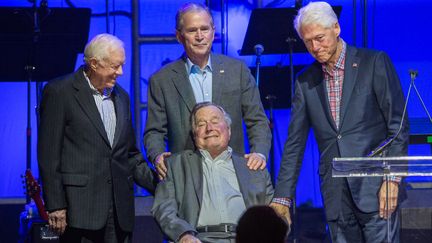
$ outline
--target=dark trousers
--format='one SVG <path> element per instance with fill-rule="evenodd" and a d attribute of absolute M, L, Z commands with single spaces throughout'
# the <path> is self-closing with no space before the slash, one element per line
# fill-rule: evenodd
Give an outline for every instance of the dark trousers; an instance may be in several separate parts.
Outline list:
<path fill-rule="evenodd" d="M 345 181 L 342 192 L 342 201 L 340 213 L 338 219 L 333 221 L 328 221 L 331 238 L 333 243 L 364 243 L 362 242 L 371 243 L 378 243 L 387 242 L 387 220 L 380 218 L 379 212 L 365 213 L 359 210 L 353 201 L 346 179 Z M 400 225 L 399 210 L 399 206 L 396 211 L 391 215 L 390 224 L 391 231 L 390 232 L 390 243 L 399 243 L 399 229 Z"/>
<path fill-rule="evenodd" d="M 89 230 L 70 227 L 67 227 L 65 232 L 60 238 L 61 243 L 132 243 L 132 233 L 130 232 L 123 231 L 120 227 L 114 213 L 111 208 L 109 214 L 105 227 L 99 230 Z"/>

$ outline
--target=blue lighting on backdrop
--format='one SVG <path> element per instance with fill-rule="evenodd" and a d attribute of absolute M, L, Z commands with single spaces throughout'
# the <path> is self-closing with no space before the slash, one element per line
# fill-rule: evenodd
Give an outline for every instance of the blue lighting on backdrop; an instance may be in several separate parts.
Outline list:
<path fill-rule="evenodd" d="M 432 3 L 426 0 L 401 1 L 375 0 L 368 3 L 368 47 L 386 51 L 393 60 L 406 94 L 410 82 L 408 69 L 418 69 L 419 75 L 416 84 L 428 108 L 432 108 L 432 50 L 429 46 L 430 28 L 430 11 Z M 0 83 L 2 94 L 0 105 L 0 166 L 2 174 L 0 178 L 0 198 L 10 198 L 23 197 L 23 192 L 20 175 L 24 173 L 26 165 L 26 120 L 27 94 L 25 82 L 8 82 L 7 80 Z M 141 17 L 141 34 L 174 34 L 174 16 L 177 8 L 186 1 L 176 0 L 142 0 L 140 5 Z M 252 0 L 228 1 L 228 44 L 227 51 L 228 55 L 242 59 L 250 66 L 255 66 L 255 58 L 251 56 L 239 56 L 238 51 L 242 46 L 250 15 L 254 5 Z M 297 192 L 297 204 L 307 203 L 316 206 L 322 206 L 318 188 L 317 163 L 319 156 L 312 132 L 305 153 L 304 165 Z M 142 79 L 146 81 L 153 72 L 159 69 L 164 59 L 175 60 L 181 55 L 182 49 L 179 44 L 147 44 L 141 46 Z M 353 1 L 333 0 L 329 4 L 342 6 L 340 21 L 342 29 L 342 38 L 350 44 L 361 45 L 363 36 L 361 30 L 362 25 L 361 16 L 362 1 L 358 0 L 356 12 L 357 22 L 353 23 Z M 110 17 L 110 32 L 115 34 L 125 42 L 127 59 L 124 74 L 118 81 L 129 93 L 133 93 L 131 82 L 131 19 L 125 14 Z M 48 1 L 49 7 L 68 7 L 68 1 L 77 7 L 91 8 L 94 14 L 101 14 L 92 17 L 90 27 L 90 37 L 102 32 L 106 32 L 104 14 L 106 1 L 100 0 L 89 1 L 83 0 L 70 1 L 60 0 Z M 277 132 L 275 139 L 276 168 L 280 160 L 281 149 L 286 138 L 289 116 L 289 109 L 276 109 L 275 114 L 275 128 Z M 36 145 L 37 129 L 35 111 L 35 85 L 33 82 L 31 94 L 32 122 L 32 168 L 34 175 L 38 176 L 36 157 Z M 427 116 L 415 94 L 409 101 L 409 118 L 419 121 Z M 264 54 L 261 59 L 262 66 L 289 65 L 288 55 L 268 55 Z M 110 11 L 131 14 L 131 0 L 109 0 Z M 431 145 L 413 145 L 410 149 L 410 155 L 431 155 Z M 217 31 L 220 35 L 221 26 L 220 1 L 211 1 Z M 29 1 L 7 0 L 1 2 L 0 7 L 32 7 Z M 411 130 L 417 133 L 427 132 L 432 133 L 431 125 L 426 122 L 416 122 Z M 294 65 L 304 65 L 313 61 L 308 54 L 294 54 Z M 295 1 L 264 1 L 263 6 L 291 7 Z M 220 43 L 215 43 L 214 52 L 220 52 L 221 47 Z M 144 81 L 142 100 L 146 100 L 146 85 Z M 82 55 L 78 55 L 76 67 L 82 64 Z M 288 86 L 290 80 L 286 80 Z"/>

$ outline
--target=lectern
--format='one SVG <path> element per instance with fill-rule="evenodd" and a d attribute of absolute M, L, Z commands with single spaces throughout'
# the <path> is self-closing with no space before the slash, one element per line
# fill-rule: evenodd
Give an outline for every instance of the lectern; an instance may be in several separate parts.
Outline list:
<path fill-rule="evenodd" d="M 432 156 L 402 156 L 398 157 L 356 157 L 334 158 L 332 164 L 332 177 L 380 177 L 387 178 L 393 176 L 399 176 L 403 177 L 412 176 L 432 176 Z M 391 242 L 389 232 L 391 232 L 390 223 L 390 216 L 387 221 L 387 242 Z M 386 180 L 387 191 L 386 200 L 386 206 L 385 210 L 388 210 L 388 180 Z"/>

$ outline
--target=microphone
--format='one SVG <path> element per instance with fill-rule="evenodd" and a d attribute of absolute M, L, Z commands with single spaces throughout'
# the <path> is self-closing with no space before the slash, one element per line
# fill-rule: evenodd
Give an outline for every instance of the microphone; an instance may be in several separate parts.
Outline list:
<path fill-rule="evenodd" d="M 409 72 L 411 79 L 412 80 L 416 79 L 418 74 L 418 70 L 410 69 Z"/>
<path fill-rule="evenodd" d="M 400 129 L 399 129 L 396 135 L 392 137 L 387 139 L 383 142 L 377 147 L 370 152 L 367 156 L 368 157 L 375 157 L 377 155 L 381 154 L 384 150 L 386 148 L 392 143 L 399 134 L 400 133 Z M 402 121 L 403 123 L 403 120 Z"/>
<path fill-rule="evenodd" d="M 259 87 L 259 74 L 260 66 L 261 60 L 260 62 L 261 56 L 261 55 L 264 51 L 264 48 L 262 44 L 256 44 L 254 47 L 254 51 L 256 55 L 256 77 L 255 75 L 256 83 L 257 87 Z"/>
<path fill-rule="evenodd" d="M 263 45 L 259 44 L 258 44 L 254 46 L 254 51 L 257 56 L 259 56 L 264 52 L 264 48 Z"/>

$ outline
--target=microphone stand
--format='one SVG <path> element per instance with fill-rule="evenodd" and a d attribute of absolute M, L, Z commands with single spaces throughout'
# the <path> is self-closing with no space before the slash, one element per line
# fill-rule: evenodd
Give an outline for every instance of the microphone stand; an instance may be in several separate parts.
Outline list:
<path fill-rule="evenodd" d="M 386 199 L 385 214 L 387 217 L 386 227 L 387 235 L 387 239 L 386 243 L 391 243 L 391 239 L 390 235 L 391 229 L 391 223 L 392 215 L 389 215 L 389 207 L 388 203 L 389 199 L 389 182 L 391 174 L 391 165 L 385 159 L 387 151 L 385 149 L 391 145 L 394 140 L 398 137 L 402 129 L 404 121 L 405 120 L 408 101 L 411 93 L 411 88 L 413 87 L 415 76 L 411 74 L 411 81 L 410 86 L 407 93 L 407 98 L 406 98 L 401 119 L 400 125 L 395 135 L 388 139 L 387 139 L 376 148 L 369 153 L 366 157 L 373 157 L 377 155 L 382 155 L 383 159 L 383 165 L 382 163 L 383 172 L 385 180 L 386 194 Z"/>
<path fill-rule="evenodd" d="M 32 46 L 30 55 L 28 63 L 24 68 L 27 73 L 28 77 L 27 82 L 27 116 L 26 139 L 26 169 L 31 171 L 31 137 L 32 133 L 31 122 L 31 85 L 33 74 L 36 69 L 34 63 L 34 59 L 35 51 L 40 35 L 39 14 L 38 16 L 37 0 L 33 0 L 32 13 L 33 27 L 33 31 Z M 29 204 L 31 201 L 30 196 L 26 193 L 26 204 Z"/>
<path fill-rule="evenodd" d="M 403 126 L 403 122 L 406 116 L 407 105 L 410 97 L 412 88 L 414 88 L 419 99 L 431 123 L 432 123 L 432 119 L 426 106 L 425 105 L 423 100 L 414 82 L 417 76 L 418 72 L 417 70 L 409 70 L 411 81 L 410 80 L 410 85 L 408 89 L 407 96 L 404 106 L 404 108 L 400 125 L 396 134 L 392 137 L 386 140 L 368 154 L 367 157 L 373 157 L 382 153 L 384 150 L 386 148 L 397 138 Z"/>
<path fill-rule="evenodd" d="M 261 53 L 257 52 L 256 55 L 256 85 L 258 88 L 259 90 L 259 78 L 260 80 L 259 76 L 260 72 L 261 60 L 260 61 L 261 57 Z"/>
<path fill-rule="evenodd" d="M 401 132 L 406 115 L 407 106 L 411 93 L 413 87 L 428 117 L 432 124 L 432 119 L 426 106 L 425 105 L 423 100 L 414 82 L 417 76 L 418 72 L 417 70 L 409 70 L 411 80 L 403 110 L 402 117 L 397 133 L 391 138 L 387 139 L 376 148 L 370 152 L 367 156 L 369 157 L 373 157 L 380 154 L 384 157 L 386 156 L 386 152 L 388 152 L 384 150 L 391 145 L 393 141 L 397 138 L 400 133 Z M 386 182 L 386 205 L 385 210 L 387 217 L 387 242 L 390 243 L 391 241 L 390 235 L 391 229 L 390 220 L 391 222 L 391 215 L 389 215 L 388 199 L 389 195 L 389 182 L 391 165 L 384 159 L 383 162 L 383 169 L 384 175 Z"/>
<path fill-rule="evenodd" d="M 418 74 L 418 71 L 416 70 L 410 69 L 409 71 L 411 79 L 411 80 L 408 93 L 408 95 L 412 87 L 415 91 L 428 117 L 430 122 L 432 123 L 432 119 L 430 114 L 419 92 L 414 82 Z"/>

